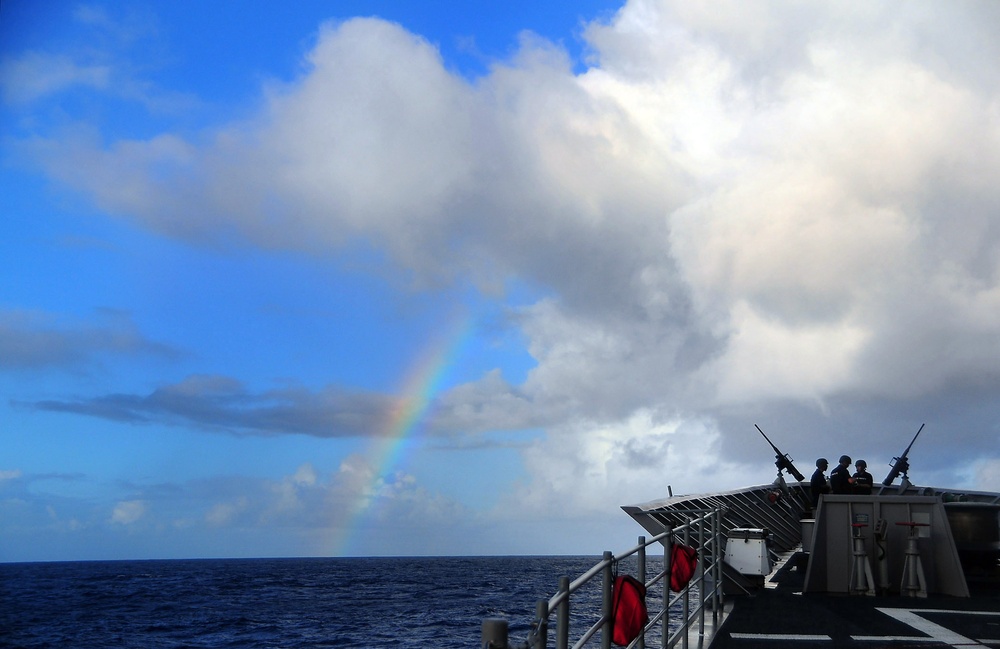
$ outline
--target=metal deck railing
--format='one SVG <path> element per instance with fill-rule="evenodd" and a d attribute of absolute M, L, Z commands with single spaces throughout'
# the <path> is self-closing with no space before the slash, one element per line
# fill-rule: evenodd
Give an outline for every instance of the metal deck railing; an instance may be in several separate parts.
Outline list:
<path fill-rule="evenodd" d="M 800 546 L 803 532 L 802 518 L 811 519 L 813 515 L 809 494 L 809 483 L 801 482 L 787 484 L 780 476 L 774 483 L 715 493 L 678 496 L 622 508 L 650 533 L 656 533 L 683 520 L 685 511 L 694 508 L 721 507 L 727 511 L 722 523 L 722 534 L 727 537 L 733 529 L 760 528 L 766 531 L 767 544 L 772 560 L 777 561 Z M 947 507 L 960 507 L 962 503 L 1000 504 L 1000 497 L 997 493 L 935 488 L 928 486 L 914 486 L 905 478 L 898 486 L 875 485 L 872 494 L 880 497 L 911 496 L 940 497 Z M 723 573 L 728 585 L 735 590 L 752 588 L 755 582 L 748 582 L 726 564 Z"/>
<path fill-rule="evenodd" d="M 722 524 L 725 508 L 715 506 L 676 512 L 680 518 L 649 539 L 640 536 L 636 546 L 618 555 L 606 551 L 601 561 L 572 581 L 567 575 L 560 579 L 558 591 L 550 599 L 538 600 L 529 638 L 522 642 L 508 642 L 506 620 L 486 620 L 483 625 L 483 649 L 548 649 L 553 616 L 555 649 L 582 648 L 598 638 L 603 649 L 611 648 L 613 627 L 612 604 L 614 575 L 623 567 L 636 567 L 635 577 L 647 587 L 647 594 L 660 592 L 658 606 L 647 601 L 650 618 L 644 629 L 628 647 L 642 649 L 648 646 L 657 646 L 666 649 L 680 644 L 687 649 L 692 634 L 704 639 L 707 630 L 715 630 L 721 625 L 723 612 L 722 590 L 723 578 L 724 534 Z M 699 560 L 697 569 L 687 586 L 675 593 L 670 591 L 671 549 L 676 542 L 696 548 Z M 570 607 L 597 603 L 591 597 L 577 605 L 574 596 L 597 579 L 601 580 L 600 613 L 595 622 L 584 628 L 573 627 L 571 621 L 583 618 Z M 647 572 L 652 562 L 647 560 L 647 549 L 657 543 L 663 546 L 662 570 L 647 580 Z"/>
<path fill-rule="evenodd" d="M 668 525 L 677 525 L 684 521 L 684 512 L 692 509 L 722 507 L 727 511 L 722 524 L 724 535 L 737 528 L 764 528 L 769 532 L 768 547 L 776 553 L 788 552 L 800 544 L 802 539 L 801 518 L 812 516 L 808 482 L 797 482 L 786 484 L 780 479 L 774 483 L 715 493 L 678 496 L 634 506 L 624 506 L 623 510 L 631 516 L 650 533 L 659 533 Z M 994 492 L 960 491 L 924 486 L 914 486 L 907 483 L 896 486 L 875 485 L 872 495 L 940 496 L 944 502 L 966 502 L 997 503 L 1000 499 Z"/>
<path fill-rule="evenodd" d="M 684 512 L 694 508 L 723 508 L 726 512 L 721 524 L 723 537 L 734 529 L 745 528 L 764 528 L 768 533 L 768 548 L 775 553 L 783 553 L 792 550 L 802 541 L 801 519 L 810 506 L 807 483 L 793 483 L 789 485 L 779 484 L 764 485 L 719 493 L 679 496 L 640 505 L 622 508 L 650 533 L 662 530 L 668 525 L 674 525 L 683 520 Z"/>

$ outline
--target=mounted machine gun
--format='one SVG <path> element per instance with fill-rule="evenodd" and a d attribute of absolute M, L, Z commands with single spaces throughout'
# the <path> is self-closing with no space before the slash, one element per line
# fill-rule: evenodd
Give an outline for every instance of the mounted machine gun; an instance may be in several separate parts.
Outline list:
<path fill-rule="evenodd" d="M 775 464 L 778 469 L 778 477 L 782 478 L 782 472 L 786 470 L 795 477 L 796 480 L 800 482 L 805 481 L 805 476 L 798 471 L 794 466 L 792 462 L 792 458 L 787 454 L 782 453 L 760 428 L 757 424 L 754 425 L 775 452 L 776 461 Z"/>
<path fill-rule="evenodd" d="M 801 511 L 806 511 L 807 503 L 802 502 L 791 493 L 787 487 L 783 474 L 786 470 L 800 482 L 805 481 L 805 476 L 796 469 L 790 456 L 781 452 L 778 448 L 767 436 L 756 423 L 755 426 L 774 451 L 776 460 L 775 464 L 778 470 L 775 485 L 779 488 L 768 493 L 768 499 L 772 505 L 776 506 L 782 503 L 784 499 L 794 502 Z"/>
<path fill-rule="evenodd" d="M 909 483 L 907 474 L 909 466 L 908 463 L 908 453 L 922 430 L 925 424 L 922 423 L 916 434 L 904 451 L 899 457 L 894 457 L 891 466 L 891 470 L 882 482 L 883 486 L 890 486 L 898 475 L 902 473 L 903 479 L 901 484 L 905 488 Z"/>

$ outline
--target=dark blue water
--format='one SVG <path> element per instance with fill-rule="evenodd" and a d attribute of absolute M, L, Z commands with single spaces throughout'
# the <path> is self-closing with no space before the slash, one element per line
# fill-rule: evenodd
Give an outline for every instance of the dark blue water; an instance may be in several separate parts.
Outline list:
<path fill-rule="evenodd" d="M 511 642 L 526 639 L 538 599 L 547 599 L 556 592 L 562 574 L 575 579 L 598 561 L 599 557 L 467 557 L 459 558 L 376 558 L 130 561 L 0 564 L 0 647 L 144 648 L 174 647 L 251 648 L 359 647 L 470 648 L 479 646 L 483 619 L 497 617 L 509 619 Z M 581 620 L 600 614 L 599 578 L 595 588 L 573 596 Z"/>

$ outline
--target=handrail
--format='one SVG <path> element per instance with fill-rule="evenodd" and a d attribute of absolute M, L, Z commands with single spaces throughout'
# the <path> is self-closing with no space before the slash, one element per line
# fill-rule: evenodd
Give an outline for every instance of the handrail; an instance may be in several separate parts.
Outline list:
<path fill-rule="evenodd" d="M 697 621 L 699 637 L 705 635 L 705 615 L 711 610 L 713 627 L 718 627 L 722 606 L 722 569 L 724 544 L 721 520 L 726 510 L 723 506 L 676 511 L 688 518 L 684 523 L 671 527 L 647 540 L 645 536 L 640 536 L 637 545 L 616 556 L 607 550 L 600 561 L 574 580 L 562 576 L 558 592 L 548 599 L 537 602 L 535 619 L 527 641 L 520 645 L 507 645 L 505 622 L 502 638 L 487 637 L 487 623 L 483 627 L 483 648 L 547 649 L 549 620 L 556 613 L 556 649 L 569 649 L 571 596 L 598 576 L 602 576 L 601 616 L 581 633 L 572 647 L 578 649 L 585 646 L 600 632 L 602 649 L 611 647 L 612 631 L 612 592 L 613 572 L 624 559 L 637 555 L 637 578 L 649 588 L 661 583 L 663 594 L 659 610 L 650 612 L 650 620 L 629 648 L 645 649 L 647 640 L 659 635 L 661 649 L 673 647 L 683 640 L 684 649 L 688 648 L 688 637 Z M 692 545 L 692 535 L 697 535 L 696 545 L 700 558 L 695 576 L 683 589 L 670 596 L 671 550 L 673 544 L 679 542 Z M 646 548 L 657 543 L 664 545 L 663 569 L 650 580 L 646 581 Z M 690 598 L 697 588 L 698 603 L 692 608 Z M 677 607 L 681 608 L 680 614 L 671 610 Z"/>
<path fill-rule="evenodd" d="M 548 600 L 548 609 L 552 610 L 570 595 L 599 574 L 608 566 L 613 566 L 616 561 L 612 556 L 610 552 L 605 552 L 604 557 L 601 561 L 575 580 L 570 583 L 568 591 L 565 592 L 561 591 Z"/>

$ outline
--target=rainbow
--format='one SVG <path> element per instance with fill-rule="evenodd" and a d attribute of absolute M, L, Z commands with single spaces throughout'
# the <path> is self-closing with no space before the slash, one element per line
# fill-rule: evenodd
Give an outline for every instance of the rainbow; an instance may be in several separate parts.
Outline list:
<path fill-rule="evenodd" d="M 358 547 L 358 537 L 368 522 L 377 516 L 380 500 L 376 492 L 380 483 L 405 463 L 404 452 L 409 446 L 408 442 L 420 433 L 448 376 L 448 372 L 462 353 L 473 332 L 473 319 L 463 311 L 456 311 L 442 330 L 443 334 L 436 337 L 423 349 L 404 376 L 398 393 L 400 397 L 389 413 L 384 424 L 373 437 L 366 455 L 374 471 L 369 484 L 358 493 L 348 511 L 341 513 L 335 532 L 337 537 L 333 549 L 333 556 L 362 556 L 366 554 L 364 547 Z"/>

